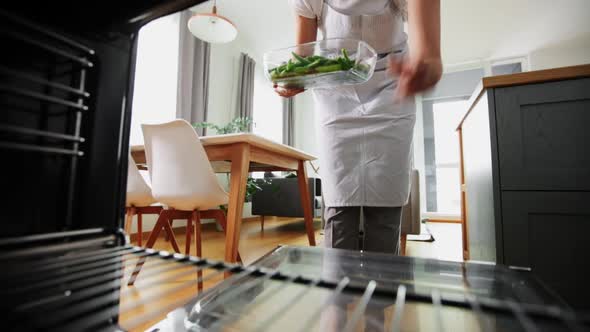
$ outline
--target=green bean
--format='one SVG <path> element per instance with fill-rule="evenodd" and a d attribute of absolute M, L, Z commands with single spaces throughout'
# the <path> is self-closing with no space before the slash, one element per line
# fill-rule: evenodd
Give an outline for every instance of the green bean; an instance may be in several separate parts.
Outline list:
<path fill-rule="evenodd" d="M 337 58 L 329 58 L 319 55 L 301 56 L 292 51 L 293 58 L 269 71 L 272 81 L 288 77 L 301 76 L 318 73 L 325 73 L 350 70 L 351 68 L 355 68 L 359 70 L 368 70 L 368 68 L 364 68 L 360 65 L 356 66 L 354 60 L 349 57 L 347 50 L 343 48 Z"/>
<path fill-rule="evenodd" d="M 310 69 L 314 68 L 320 65 L 322 60 L 318 59 L 305 66 L 305 68 Z"/>
<path fill-rule="evenodd" d="M 294 52 L 292 52 L 292 54 L 298 62 L 303 63 L 301 64 L 306 64 L 306 65 L 310 63 L 310 61 L 305 58 L 300 56 Z"/>
<path fill-rule="evenodd" d="M 306 74 L 310 72 L 310 69 L 306 67 L 298 67 L 294 69 L 294 73 L 299 74 Z"/>
<path fill-rule="evenodd" d="M 351 63 L 352 62 L 348 56 L 348 54 L 346 50 L 347 49 L 342 48 L 341 52 L 343 56 L 344 59 L 349 63 Z"/>
<path fill-rule="evenodd" d="M 316 68 L 316 71 L 322 73 L 324 73 L 338 71 L 342 70 L 342 65 L 338 64 L 334 64 L 334 65 L 321 66 Z"/>

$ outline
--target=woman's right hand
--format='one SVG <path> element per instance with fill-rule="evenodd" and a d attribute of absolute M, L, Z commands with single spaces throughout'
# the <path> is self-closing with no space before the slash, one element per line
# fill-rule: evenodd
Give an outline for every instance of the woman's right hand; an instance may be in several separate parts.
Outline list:
<path fill-rule="evenodd" d="M 291 88 L 287 88 L 279 87 L 275 83 L 274 87 L 275 91 L 276 92 L 282 97 L 286 98 L 290 98 L 296 95 L 305 91 L 305 89 Z"/>

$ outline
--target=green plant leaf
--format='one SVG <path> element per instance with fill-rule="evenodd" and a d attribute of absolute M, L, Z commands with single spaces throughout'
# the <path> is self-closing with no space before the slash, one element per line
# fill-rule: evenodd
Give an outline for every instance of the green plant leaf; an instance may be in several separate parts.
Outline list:
<path fill-rule="evenodd" d="M 215 124 L 206 122 L 193 123 L 193 127 L 198 128 L 209 128 L 213 130 L 218 134 L 229 134 L 234 133 L 247 132 L 250 126 L 253 122 L 251 118 L 245 117 L 237 117 L 232 120 L 228 123 L 222 126 L 219 126 Z"/>

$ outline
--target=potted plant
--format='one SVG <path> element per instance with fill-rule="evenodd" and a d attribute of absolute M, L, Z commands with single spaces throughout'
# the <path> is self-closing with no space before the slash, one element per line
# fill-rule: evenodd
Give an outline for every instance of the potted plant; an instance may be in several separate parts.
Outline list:
<path fill-rule="evenodd" d="M 203 122 L 193 123 L 193 127 L 198 128 L 196 129 L 202 128 L 206 128 L 213 129 L 218 135 L 224 134 L 239 133 L 248 132 L 250 126 L 253 122 L 251 118 L 245 117 L 237 117 L 225 125 L 221 126 L 211 123 L 207 122 Z"/>

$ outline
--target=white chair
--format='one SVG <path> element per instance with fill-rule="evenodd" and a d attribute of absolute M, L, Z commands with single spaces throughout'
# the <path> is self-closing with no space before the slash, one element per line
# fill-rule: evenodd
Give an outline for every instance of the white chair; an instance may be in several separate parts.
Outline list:
<path fill-rule="evenodd" d="M 126 234 L 131 234 L 131 229 L 133 216 L 137 214 L 137 233 L 138 245 L 142 246 L 142 216 L 145 214 L 160 214 L 163 209 L 163 206 L 153 206 L 152 204 L 156 203 L 156 199 L 152 195 L 151 189 L 142 176 L 131 154 L 129 152 L 128 161 L 127 192 L 126 197 L 126 215 L 125 230 Z M 179 252 L 177 244 L 173 243 L 177 252 Z"/>
<path fill-rule="evenodd" d="M 226 225 L 225 213 L 218 207 L 228 203 L 229 199 L 228 193 L 221 187 L 213 170 L 211 164 L 195 130 L 186 120 L 176 120 L 171 122 L 157 125 L 142 125 L 144 137 L 146 159 L 152 185 L 152 194 L 155 200 L 169 207 L 161 213 L 157 223 L 146 244 L 147 248 L 153 245 L 161 230 L 173 219 L 187 219 L 186 246 L 185 251 L 187 255 L 190 251 L 191 237 L 194 224 L 196 255 L 201 257 L 201 226 L 200 221 L 202 217 L 216 219 L 225 231 Z"/>

